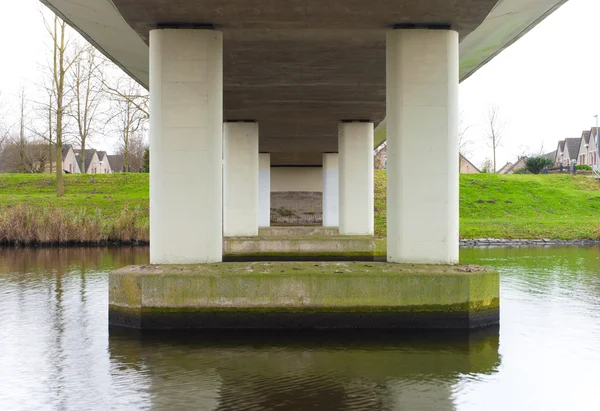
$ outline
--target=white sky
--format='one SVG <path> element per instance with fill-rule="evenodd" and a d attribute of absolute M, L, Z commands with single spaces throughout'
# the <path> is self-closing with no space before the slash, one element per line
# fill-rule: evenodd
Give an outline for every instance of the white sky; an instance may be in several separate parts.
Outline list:
<path fill-rule="evenodd" d="M 461 110 L 464 124 L 469 126 L 467 137 L 474 141 L 470 150 L 473 162 L 479 166 L 492 152 L 483 139 L 483 127 L 489 106 L 493 104 L 499 107 L 505 130 L 503 144 L 498 153 L 499 168 L 505 161 L 514 161 L 519 154 L 538 152 L 542 144 L 546 152 L 554 150 L 559 139 L 579 137 L 583 129 L 588 129 L 595 125 L 594 115 L 600 111 L 600 26 L 595 23 L 600 15 L 600 0 L 569 0 L 565 5 L 491 62 L 461 84 Z M 4 100 L 14 100 L 22 84 L 33 95 L 39 78 L 40 65 L 44 63 L 47 55 L 44 43 L 45 33 L 39 11 L 41 7 L 37 0 L 24 0 L 12 1 L 0 0 L 0 90 Z M 92 143 L 95 148 L 112 150 L 115 141 L 103 141 L 97 138 Z"/>

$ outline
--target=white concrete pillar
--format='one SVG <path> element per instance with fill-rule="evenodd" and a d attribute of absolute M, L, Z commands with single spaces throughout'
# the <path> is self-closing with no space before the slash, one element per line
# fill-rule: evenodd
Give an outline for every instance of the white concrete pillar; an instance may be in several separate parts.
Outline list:
<path fill-rule="evenodd" d="M 459 73 L 458 33 L 450 30 L 403 29 L 387 32 L 387 206 L 387 253 L 389 262 L 410 263 L 457 263 L 459 255 L 459 208 L 458 95 Z"/>
<path fill-rule="evenodd" d="M 223 106 L 222 33 L 211 30 L 172 29 L 158 29 L 150 31 L 150 151 L 152 167 L 150 178 L 150 261 L 154 264 L 222 262 L 222 152 Z"/>
<path fill-rule="evenodd" d="M 374 124 L 367 122 L 349 122 L 339 124 L 339 230 L 341 235 L 374 235 L 374 159 L 373 155 L 374 145 Z"/>
<path fill-rule="evenodd" d="M 339 157 L 338 153 L 325 153 L 323 156 L 323 227 L 339 227 Z"/>
<path fill-rule="evenodd" d="M 226 122 L 223 127 L 223 206 L 224 236 L 258 236 L 259 200 L 259 154 L 258 150 L 259 140 L 259 133 L 258 124 L 253 122 Z"/>
<path fill-rule="evenodd" d="M 258 215 L 259 227 L 270 227 L 270 221 L 271 183 L 271 172 L 270 153 L 259 153 L 259 200 Z"/>

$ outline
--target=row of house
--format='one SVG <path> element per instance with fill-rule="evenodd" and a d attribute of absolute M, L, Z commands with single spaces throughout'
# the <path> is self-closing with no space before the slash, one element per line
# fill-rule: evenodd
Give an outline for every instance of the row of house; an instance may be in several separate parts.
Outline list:
<path fill-rule="evenodd" d="M 598 132 L 595 127 L 591 129 L 583 131 L 580 137 L 574 138 L 567 138 L 558 142 L 557 150 L 542 155 L 551 160 L 555 167 L 568 167 L 573 161 L 578 165 L 589 165 L 595 169 L 598 165 L 597 144 Z M 519 158 L 515 163 L 509 162 L 496 172 L 499 174 L 512 174 L 519 170 L 525 168 L 525 163 L 528 157 L 524 156 Z"/>
<path fill-rule="evenodd" d="M 84 166 L 85 168 L 83 173 L 88 174 L 105 174 L 123 171 L 123 155 L 109 155 L 104 151 L 98 151 L 94 149 L 86 149 L 85 152 Z M 62 152 L 63 162 L 63 171 L 70 174 L 82 174 L 81 166 L 82 162 L 82 149 L 74 149 L 72 145 L 68 144 L 63 146 Z"/>
<path fill-rule="evenodd" d="M 48 144 L 40 143 L 28 143 L 23 145 L 11 144 L 5 146 L 0 154 L 0 172 L 5 173 L 37 173 L 50 172 L 51 164 L 57 164 L 56 154 L 55 150 L 49 150 Z M 100 151 L 93 149 L 86 149 L 82 168 L 82 150 L 76 149 L 71 144 L 65 144 L 62 148 L 62 168 L 65 173 L 72 174 L 95 174 L 104 174 L 124 171 L 124 160 L 122 155 L 109 155 L 104 151 Z"/>
<path fill-rule="evenodd" d="M 374 161 L 374 165 L 375 169 L 380 170 L 387 169 L 387 144 L 384 144 L 375 150 Z M 462 154 L 459 154 L 459 172 L 462 174 L 470 174 L 481 173 L 481 171 L 470 161 Z"/>
<path fill-rule="evenodd" d="M 567 138 L 564 140 L 559 141 L 553 160 L 554 164 L 558 166 L 562 165 L 567 167 L 574 160 L 577 165 L 589 165 L 593 167 L 598 166 L 598 155 L 597 151 L 598 137 L 598 129 L 595 127 L 590 130 L 584 130 L 579 138 Z"/>

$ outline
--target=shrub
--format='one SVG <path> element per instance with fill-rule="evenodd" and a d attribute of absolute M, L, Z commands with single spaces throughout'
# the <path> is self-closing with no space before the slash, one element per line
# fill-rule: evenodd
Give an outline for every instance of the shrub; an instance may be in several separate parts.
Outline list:
<path fill-rule="evenodd" d="M 134 209 L 124 208 L 119 216 L 113 223 L 111 239 L 113 241 L 128 242 L 148 241 L 149 225 L 149 221 L 147 213 L 143 212 L 141 208 L 138 206 Z"/>
<path fill-rule="evenodd" d="M 515 171 L 514 170 L 514 174 L 528 174 L 530 173 L 528 169 L 526 168 L 521 168 L 519 169 Z"/>
<path fill-rule="evenodd" d="M 109 241 L 130 243 L 135 242 L 147 242 L 149 238 L 149 220 L 147 212 L 139 207 L 134 209 L 124 208 L 119 216 L 115 219 L 103 216 L 99 209 L 90 214 L 85 209 L 73 210 L 67 210 L 59 208 L 48 208 L 42 209 L 22 205 L 15 207 L 6 207 L 0 210 L 0 244 L 28 245 L 45 244 L 49 245 L 70 244 L 99 244 Z"/>
<path fill-rule="evenodd" d="M 533 174 L 540 174 L 545 167 L 551 167 L 553 163 L 551 159 L 541 156 L 536 156 L 530 157 L 526 160 L 525 166 L 528 171 Z"/>
<path fill-rule="evenodd" d="M 576 170 L 581 171 L 592 171 L 592 167 L 590 165 L 582 164 L 581 164 L 576 166 Z"/>

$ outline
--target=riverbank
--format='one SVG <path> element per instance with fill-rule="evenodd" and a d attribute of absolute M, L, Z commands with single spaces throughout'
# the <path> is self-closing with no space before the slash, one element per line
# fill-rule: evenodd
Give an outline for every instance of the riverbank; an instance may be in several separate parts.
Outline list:
<path fill-rule="evenodd" d="M 101 175 L 65 175 L 66 195 L 60 198 L 55 195 L 56 190 L 55 179 L 49 175 L 15 174 L 0 174 L 0 243 L 11 245 L 32 245 L 45 244 L 49 245 L 86 244 L 92 245 L 111 244 L 146 244 L 149 239 L 149 180 L 147 174 L 118 174 Z"/>
<path fill-rule="evenodd" d="M 105 175 L 65 175 L 66 196 L 59 198 L 55 196 L 55 179 L 49 175 L 0 174 L 0 243 L 16 245 L 55 244 L 146 244 L 149 239 L 149 174 L 127 173 Z M 479 174 L 461 176 L 460 191 L 460 233 L 463 245 L 506 245 L 506 240 L 525 245 L 540 245 L 547 240 L 559 245 L 566 240 L 600 240 L 600 184 L 587 176 L 553 175 L 500 175 Z M 375 235 L 383 237 L 386 231 L 386 171 L 375 171 Z"/>
<path fill-rule="evenodd" d="M 460 235 L 462 239 L 517 239 L 536 240 L 549 239 L 553 240 L 600 239 L 600 183 L 587 176 L 557 175 L 515 175 L 473 174 L 460 176 Z M 386 176 L 385 171 L 375 171 L 375 217 L 376 235 L 385 236 L 386 211 L 385 194 Z"/>

